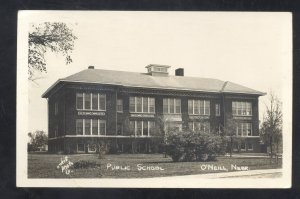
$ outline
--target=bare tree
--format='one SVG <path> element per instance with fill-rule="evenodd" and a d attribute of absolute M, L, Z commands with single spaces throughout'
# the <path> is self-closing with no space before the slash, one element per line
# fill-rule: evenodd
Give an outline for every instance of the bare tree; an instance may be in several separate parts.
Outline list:
<path fill-rule="evenodd" d="M 28 42 L 29 47 L 28 52 L 28 68 L 29 80 L 35 80 L 41 77 L 35 77 L 35 73 L 38 72 L 42 73 L 47 71 L 46 65 L 46 61 L 44 56 L 48 49 L 56 53 L 61 53 L 66 59 L 66 65 L 72 62 L 70 54 L 74 48 L 74 41 L 78 38 L 73 35 L 73 31 L 64 23 L 60 23 L 54 22 L 56 23 L 45 22 L 37 25 L 33 24 L 29 33 Z"/>
<path fill-rule="evenodd" d="M 272 92 L 270 95 L 269 101 L 269 105 L 266 105 L 266 113 L 264 114 L 263 121 L 261 125 L 260 134 L 262 141 L 270 147 L 270 151 L 272 157 L 273 154 L 273 149 L 274 145 L 276 148 L 277 154 L 278 152 L 278 148 L 282 141 L 282 103 Z"/>

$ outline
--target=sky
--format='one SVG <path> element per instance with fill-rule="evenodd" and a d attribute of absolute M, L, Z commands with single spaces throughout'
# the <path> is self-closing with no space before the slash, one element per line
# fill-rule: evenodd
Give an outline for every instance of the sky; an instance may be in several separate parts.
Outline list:
<path fill-rule="evenodd" d="M 58 79 L 68 76 L 85 69 L 91 64 L 99 69 L 105 69 L 138 72 L 146 72 L 145 66 L 149 64 L 162 64 L 171 66 L 169 74 L 174 75 L 174 70 L 179 67 L 184 68 L 185 76 L 214 78 L 237 83 L 256 90 L 269 93 L 273 91 L 283 102 L 287 93 L 291 88 L 292 48 L 291 15 L 287 13 L 270 13 L 212 12 L 110 12 L 106 11 L 66 12 L 49 12 L 45 13 L 37 12 L 29 13 L 24 17 L 28 23 L 39 23 L 47 21 L 55 21 L 66 22 L 78 38 L 75 42 L 74 50 L 71 55 L 73 62 L 67 66 L 63 55 L 50 52 L 46 52 L 47 72 L 42 78 L 28 84 L 28 125 L 29 131 L 42 130 L 47 131 L 47 100 L 40 96 Z M 260 120 L 265 110 L 265 105 L 268 101 L 268 96 L 259 97 Z"/>

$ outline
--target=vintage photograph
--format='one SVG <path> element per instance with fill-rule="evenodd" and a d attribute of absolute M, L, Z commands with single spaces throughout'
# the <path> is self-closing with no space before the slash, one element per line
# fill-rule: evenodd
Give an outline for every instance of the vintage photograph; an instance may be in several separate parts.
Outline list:
<path fill-rule="evenodd" d="M 180 12 L 147 11 L 143 12 L 115 11 L 20 11 L 18 15 L 17 101 L 17 186 L 34 187 L 85 187 L 214 188 L 289 188 L 291 184 L 292 110 L 292 13 L 260 12 Z"/>

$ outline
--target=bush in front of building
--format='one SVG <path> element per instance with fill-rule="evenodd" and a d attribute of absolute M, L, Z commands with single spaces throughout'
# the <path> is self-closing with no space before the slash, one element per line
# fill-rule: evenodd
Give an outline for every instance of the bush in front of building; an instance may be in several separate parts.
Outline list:
<path fill-rule="evenodd" d="M 172 132 L 168 132 L 165 138 L 165 146 L 166 154 L 170 156 L 174 162 L 183 161 L 212 161 L 216 159 L 217 155 L 225 154 L 226 144 L 226 140 L 222 137 L 218 135 L 211 133 L 200 132 L 186 131 L 178 132 L 180 131 L 174 131 Z"/>

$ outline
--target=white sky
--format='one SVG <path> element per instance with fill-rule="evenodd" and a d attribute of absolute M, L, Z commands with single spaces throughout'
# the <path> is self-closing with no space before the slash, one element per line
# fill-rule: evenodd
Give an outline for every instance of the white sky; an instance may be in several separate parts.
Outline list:
<path fill-rule="evenodd" d="M 47 100 L 40 97 L 42 93 L 58 79 L 86 69 L 89 65 L 93 65 L 97 68 L 138 72 L 145 72 L 145 66 L 152 63 L 171 65 L 170 74 L 174 75 L 174 70 L 179 67 L 185 68 L 185 76 L 208 77 L 234 82 L 260 91 L 266 92 L 272 91 L 283 100 L 282 92 L 286 89 L 290 89 L 291 74 L 285 71 L 291 71 L 292 50 L 291 45 L 292 40 L 291 29 L 291 14 L 283 13 L 197 12 L 99 12 L 49 12 L 45 13 L 35 12 L 27 16 L 30 22 L 59 21 L 71 23 L 75 34 L 78 38 L 75 43 L 75 49 L 72 54 L 73 64 L 65 65 L 64 58 L 61 54 L 46 53 L 48 72 L 43 79 L 36 80 L 37 85 L 30 81 L 28 90 L 29 96 L 29 131 L 33 131 L 38 129 L 47 131 Z M 262 115 L 268 97 L 260 97 L 260 120 Z M 28 32 L 24 32 L 25 37 Z"/>

